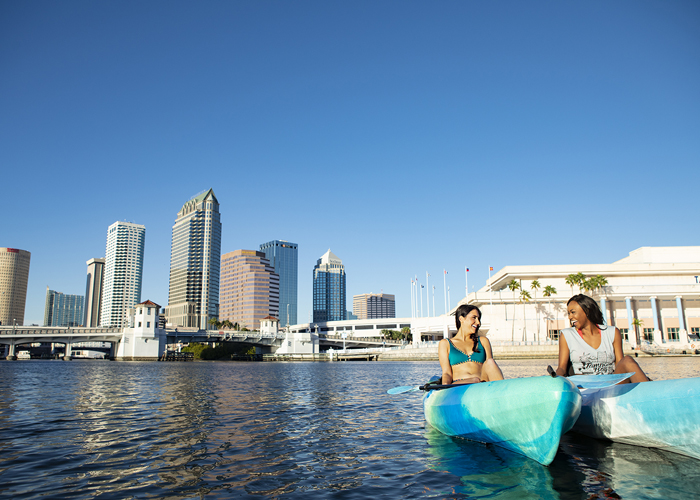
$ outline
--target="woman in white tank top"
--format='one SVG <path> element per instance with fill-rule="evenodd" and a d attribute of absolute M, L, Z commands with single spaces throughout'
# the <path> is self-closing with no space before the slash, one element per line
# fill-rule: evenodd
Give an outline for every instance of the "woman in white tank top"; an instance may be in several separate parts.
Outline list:
<path fill-rule="evenodd" d="M 568 317 L 573 327 L 562 330 L 559 340 L 559 363 L 556 373 L 566 377 L 570 361 L 576 375 L 623 373 L 635 373 L 627 382 L 641 382 L 649 380 L 634 359 L 623 354 L 621 336 L 619 330 L 615 327 L 605 325 L 599 306 L 591 297 L 580 294 L 571 298 L 567 304 Z"/>

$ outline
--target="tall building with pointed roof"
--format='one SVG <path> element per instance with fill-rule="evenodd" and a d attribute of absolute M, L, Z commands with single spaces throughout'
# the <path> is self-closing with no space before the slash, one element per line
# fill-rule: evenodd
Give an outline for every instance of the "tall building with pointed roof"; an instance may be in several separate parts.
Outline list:
<path fill-rule="evenodd" d="M 346 320 L 346 275 L 344 266 L 341 260 L 329 250 L 318 260 L 313 272 L 313 322 Z"/>
<path fill-rule="evenodd" d="M 192 198 L 183 205 L 173 226 L 168 305 L 166 309 L 166 322 L 172 326 L 192 327 L 207 329 L 210 318 L 218 318 L 221 245 L 221 226 L 218 200 L 211 188 Z"/>

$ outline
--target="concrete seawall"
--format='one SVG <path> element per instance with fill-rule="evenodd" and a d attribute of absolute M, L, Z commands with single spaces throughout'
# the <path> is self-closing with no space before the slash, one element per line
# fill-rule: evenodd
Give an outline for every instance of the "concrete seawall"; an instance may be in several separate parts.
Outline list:
<path fill-rule="evenodd" d="M 333 361 L 365 360 L 390 361 L 438 361 L 438 345 L 419 347 L 419 348 L 408 347 L 400 349 L 371 349 L 348 350 L 345 354 L 341 351 L 333 351 Z M 558 344 L 542 344 L 538 345 L 492 345 L 494 359 L 499 360 L 536 359 L 557 359 L 559 350 Z M 279 355 L 271 354 L 262 356 L 265 361 L 331 361 L 328 352 L 311 354 L 295 354 Z M 652 355 L 632 348 L 626 344 L 623 349 L 625 353 L 634 357 L 648 357 Z"/>

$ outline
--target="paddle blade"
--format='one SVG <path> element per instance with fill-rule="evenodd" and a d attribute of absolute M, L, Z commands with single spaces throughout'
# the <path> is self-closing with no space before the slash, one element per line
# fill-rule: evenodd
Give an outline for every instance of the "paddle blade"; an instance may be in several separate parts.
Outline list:
<path fill-rule="evenodd" d="M 599 389 L 615 385 L 633 376 L 635 373 L 626 373 L 622 374 L 596 375 L 577 375 L 568 377 L 568 379 L 580 389 Z"/>
<path fill-rule="evenodd" d="M 387 390 L 387 394 L 396 395 L 394 394 L 399 394 L 416 391 L 419 389 L 418 386 L 398 386 Z"/>

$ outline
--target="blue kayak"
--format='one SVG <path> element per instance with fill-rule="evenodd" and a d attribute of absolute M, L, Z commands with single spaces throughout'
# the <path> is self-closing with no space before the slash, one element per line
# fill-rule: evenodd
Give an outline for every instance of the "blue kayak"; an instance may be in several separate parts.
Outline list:
<path fill-rule="evenodd" d="M 582 389 L 582 408 L 580 416 L 573 429 L 574 431 L 591 437 L 607 439 L 616 442 L 665 450 L 700 459 L 700 378 L 681 379 L 625 384 L 599 389 Z"/>
<path fill-rule="evenodd" d="M 571 429 L 579 416 L 581 408 L 581 394 L 574 384 L 563 377 L 555 378 L 544 376 L 454 386 L 444 389 L 427 391 L 423 399 L 425 417 L 428 423 L 444 434 L 497 445 L 526 456 L 546 465 L 551 463 L 557 451 L 561 435 Z"/>

